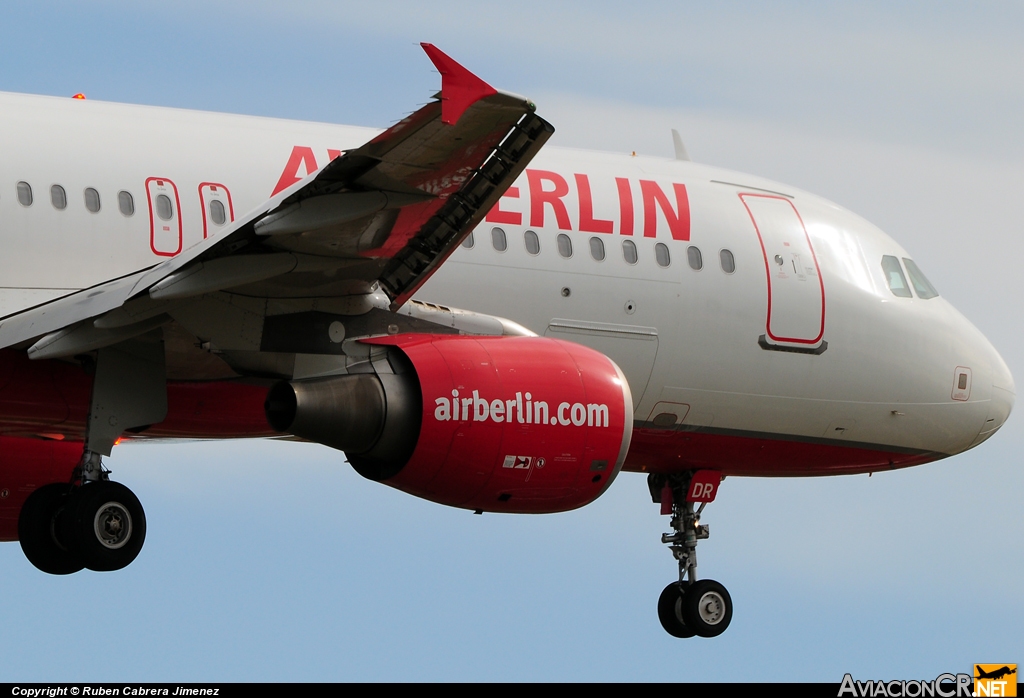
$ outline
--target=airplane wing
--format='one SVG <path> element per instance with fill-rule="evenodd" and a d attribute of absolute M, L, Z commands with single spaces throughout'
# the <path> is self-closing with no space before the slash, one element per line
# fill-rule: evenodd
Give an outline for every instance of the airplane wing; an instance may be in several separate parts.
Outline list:
<path fill-rule="evenodd" d="M 172 308 L 229 289 L 250 298 L 339 298 L 376 294 L 392 312 L 402 306 L 474 228 L 553 133 L 553 127 L 534 113 L 534 105 L 522 97 L 496 90 L 429 43 L 422 46 L 442 76 L 442 89 L 437 98 L 357 149 L 346 152 L 319 171 L 285 189 L 233 225 L 231 229 L 153 267 L 75 293 L 0 320 L 0 349 L 33 341 L 28 354 L 35 359 L 71 356 L 137 336 L 167 321 Z"/>

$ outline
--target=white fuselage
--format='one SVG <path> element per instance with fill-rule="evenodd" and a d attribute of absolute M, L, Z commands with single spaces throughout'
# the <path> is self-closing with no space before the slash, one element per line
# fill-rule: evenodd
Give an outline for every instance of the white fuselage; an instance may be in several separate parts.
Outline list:
<path fill-rule="evenodd" d="M 1014 399 L 1014 384 L 1006 365 L 984 337 L 942 297 L 922 298 L 909 277 L 906 251 L 876 227 L 828 201 L 779 183 L 686 161 L 545 148 L 473 235 L 473 247 L 460 247 L 417 294 L 419 299 L 510 318 L 537 332 L 590 345 L 615 359 L 631 382 L 637 426 L 659 425 L 658 415 L 672 415 L 671 425 L 730 434 L 882 446 L 941 456 L 960 452 L 983 440 L 1006 421 Z M 218 199 L 238 219 L 276 191 L 326 164 L 337 152 L 359 146 L 378 132 L 370 129 L 2 93 L 0 107 L 0 316 L 148 267 L 226 227 L 211 217 L 211 200 Z M 174 195 L 173 218 L 164 222 L 152 211 L 158 187 Z M 882 258 L 896 259 L 908 295 L 899 296 L 900 284 Z M 87 188 L 99 195 L 99 209 L 92 212 L 86 205 Z M 63 189 L 66 207 L 55 207 L 51 187 Z M 121 212 L 122 191 L 131 195 L 133 213 Z M 682 224 L 684 200 L 690 211 L 685 231 Z"/>

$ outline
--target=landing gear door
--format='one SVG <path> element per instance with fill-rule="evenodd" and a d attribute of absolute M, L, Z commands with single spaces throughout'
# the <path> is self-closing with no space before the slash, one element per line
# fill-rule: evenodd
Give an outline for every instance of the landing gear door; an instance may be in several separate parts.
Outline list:
<path fill-rule="evenodd" d="M 233 205 L 229 190 L 223 184 L 205 182 L 199 185 L 199 190 L 203 219 L 203 239 L 217 235 L 228 223 L 234 222 Z"/>
<path fill-rule="evenodd" d="M 182 227 L 180 211 L 180 201 L 176 186 L 167 178 L 147 178 L 146 184 L 151 224 L 151 249 L 153 253 L 162 256 L 174 256 L 182 250 Z"/>
<path fill-rule="evenodd" d="M 825 322 L 825 294 L 823 281 L 812 243 L 797 209 L 787 197 L 769 195 L 744 193 L 739 195 L 748 212 L 762 249 L 768 285 L 767 315 L 764 335 L 758 340 L 763 348 L 812 353 L 821 353 L 827 345 L 823 341 Z"/>

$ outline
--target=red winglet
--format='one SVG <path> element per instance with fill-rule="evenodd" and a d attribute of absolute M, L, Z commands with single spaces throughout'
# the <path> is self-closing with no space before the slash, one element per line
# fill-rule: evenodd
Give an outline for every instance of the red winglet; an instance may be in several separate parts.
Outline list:
<path fill-rule="evenodd" d="M 432 44 L 420 43 L 424 50 L 442 76 L 441 98 L 442 102 L 442 123 L 454 125 L 465 111 L 475 102 L 490 95 L 496 94 L 496 90 Z"/>

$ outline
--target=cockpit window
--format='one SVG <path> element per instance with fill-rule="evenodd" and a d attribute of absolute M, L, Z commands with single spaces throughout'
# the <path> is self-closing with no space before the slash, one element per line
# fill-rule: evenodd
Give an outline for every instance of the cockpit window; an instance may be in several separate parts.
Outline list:
<path fill-rule="evenodd" d="M 887 255 L 882 257 L 882 267 L 886 277 L 889 287 L 893 294 L 899 297 L 913 297 L 909 288 L 898 259 L 894 256 Z"/>
<path fill-rule="evenodd" d="M 922 299 L 928 299 L 936 297 L 939 295 L 937 291 L 928 280 L 920 269 L 913 260 L 907 258 L 903 258 L 910 280 L 918 297 Z"/>

